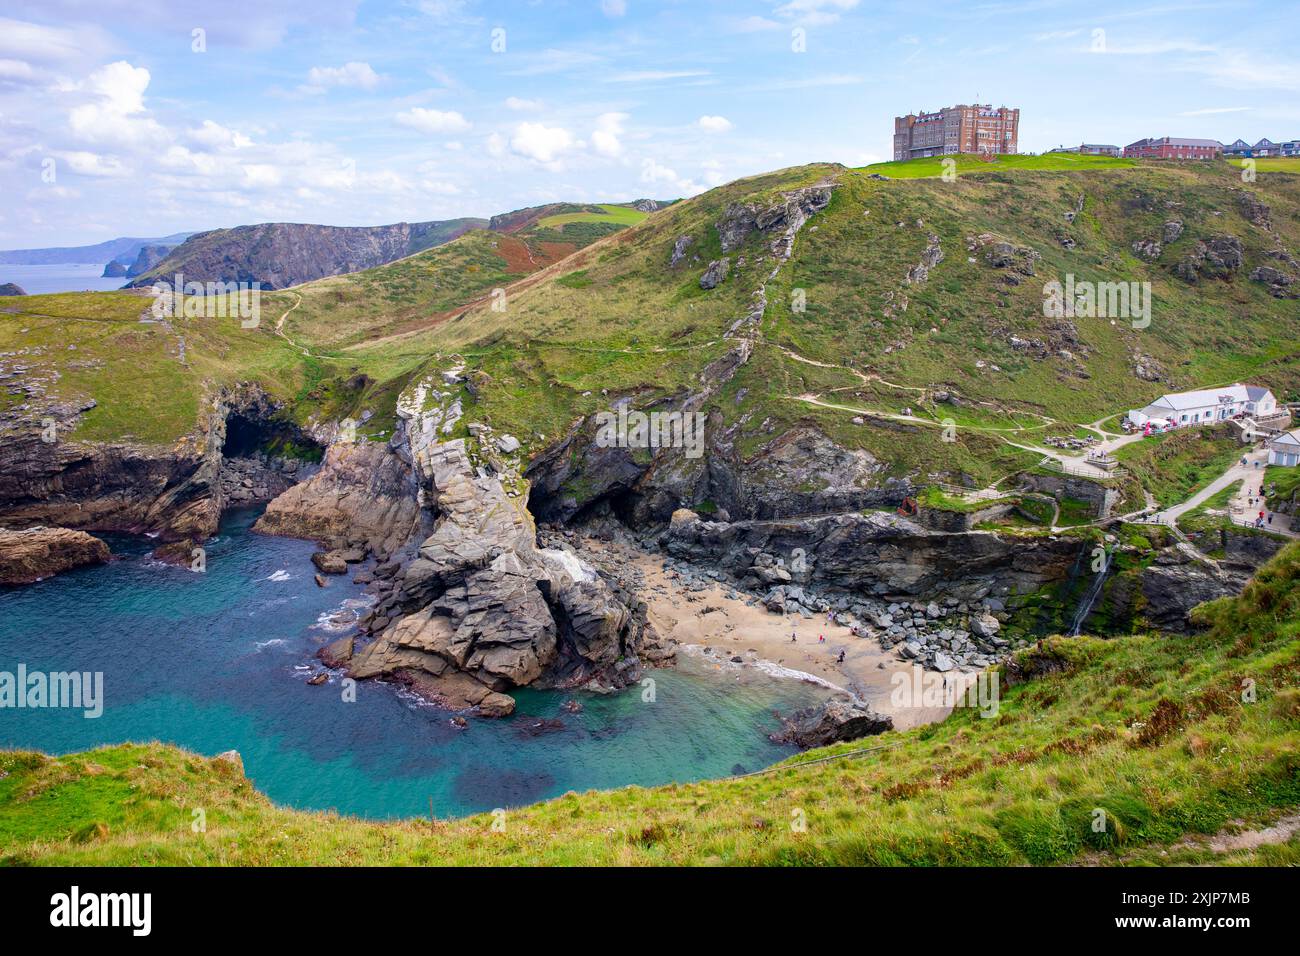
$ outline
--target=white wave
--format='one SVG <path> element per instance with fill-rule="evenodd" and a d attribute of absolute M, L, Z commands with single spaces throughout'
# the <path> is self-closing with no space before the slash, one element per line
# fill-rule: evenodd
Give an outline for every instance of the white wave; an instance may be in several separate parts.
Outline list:
<path fill-rule="evenodd" d="M 733 655 L 712 648 L 706 649 L 703 645 L 693 644 L 684 644 L 679 646 L 679 650 L 725 668 L 737 670 L 749 667 L 767 676 L 778 679 L 793 679 L 823 687 L 836 692 L 849 693 L 846 689 L 817 675 L 781 665 L 766 659 L 753 657 L 738 664 L 730 659 Z"/>
<path fill-rule="evenodd" d="M 321 613 L 310 629 L 315 630 L 321 630 L 331 633 L 339 633 L 355 627 L 364 609 L 368 608 L 373 602 L 372 598 L 363 597 L 359 598 L 347 598 L 336 608 Z"/>
<path fill-rule="evenodd" d="M 266 580 L 277 582 L 282 582 L 290 580 L 291 576 L 287 570 L 278 570 L 267 577 Z"/>

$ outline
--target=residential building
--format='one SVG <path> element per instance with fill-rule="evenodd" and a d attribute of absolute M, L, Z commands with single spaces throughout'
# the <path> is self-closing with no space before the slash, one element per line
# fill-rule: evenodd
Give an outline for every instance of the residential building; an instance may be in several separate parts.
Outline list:
<path fill-rule="evenodd" d="M 1300 465 L 1300 428 L 1292 431 L 1283 433 L 1272 439 L 1268 444 L 1268 464 L 1289 467 Z"/>
<path fill-rule="evenodd" d="M 1222 145 L 1216 140 L 1167 137 L 1142 139 L 1125 147 L 1122 154 L 1126 157 L 1192 160 L 1216 158 L 1224 151 Z"/>
<path fill-rule="evenodd" d="M 1015 154 L 1018 150 L 1019 109 L 975 104 L 953 106 L 930 113 L 913 113 L 895 119 L 893 158 L 897 160 L 956 154 Z"/>
<path fill-rule="evenodd" d="M 1100 144 L 1086 144 L 1070 147 L 1061 146 L 1048 152 L 1057 153 L 1075 153 L 1087 155 L 1101 155 L 1119 157 L 1122 152 L 1120 146 Z"/>
<path fill-rule="evenodd" d="M 1276 143 L 1266 138 L 1265 137 L 1252 145 L 1239 138 L 1235 141 L 1223 147 L 1223 154 L 1231 158 L 1270 157 L 1286 155 L 1300 155 L 1300 141 L 1293 141 L 1289 143 Z"/>
<path fill-rule="evenodd" d="M 1140 427 L 1150 419 L 1165 420 L 1176 426 L 1182 426 L 1229 420 L 1240 413 L 1258 419 L 1276 418 L 1281 412 L 1276 398 L 1270 390 L 1261 386 L 1235 384 L 1227 387 L 1166 394 L 1140 410 L 1129 411 L 1129 420 Z"/>

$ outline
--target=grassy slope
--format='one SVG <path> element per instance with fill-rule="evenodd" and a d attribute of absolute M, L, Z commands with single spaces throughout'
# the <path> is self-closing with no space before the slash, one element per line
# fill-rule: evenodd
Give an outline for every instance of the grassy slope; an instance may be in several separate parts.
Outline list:
<path fill-rule="evenodd" d="M 771 773 L 739 779 L 578 794 L 507 812 L 505 832 L 493 832 L 491 815 L 441 822 L 372 823 L 276 808 L 222 764 L 158 744 L 114 746 L 55 759 L 27 752 L 0 753 L 0 862 L 63 864 L 428 864 L 432 863 L 531 864 L 1025 864 L 1204 861 L 1206 850 L 1165 848 L 1186 837 L 1269 820 L 1300 804 L 1300 547 L 1292 545 L 1262 570 L 1241 597 L 1207 604 L 1199 614 L 1208 629 L 1191 638 L 1053 639 L 1019 657 L 1049 673 L 1004 692 L 996 719 L 961 709 L 942 724 L 873 739 L 864 746 L 890 748 L 844 760 L 809 763 L 822 757 L 864 748 L 862 742 L 801 754 Z M 1283 846 L 1236 854 L 1228 862 L 1300 863 L 1300 840 Z M 191 832 L 194 808 L 206 811 L 207 833 Z M 1096 808 L 1105 810 L 1109 825 L 1099 834 L 1091 826 Z M 1253 680 L 1257 699 L 1243 702 L 1242 685 Z M 807 819 L 806 833 L 791 828 L 796 810 Z"/>
<path fill-rule="evenodd" d="M 229 366 L 230 378 L 278 376 L 272 387 L 296 400 L 296 417 L 373 413 L 386 422 L 395 396 L 408 379 L 462 356 L 486 377 L 462 424 L 485 419 L 537 450 L 582 414 L 607 407 L 611 395 L 633 393 L 646 400 L 690 388 L 702 368 L 725 350 L 722 333 L 748 310 L 753 292 L 771 267 L 760 235 L 732 255 L 732 273 L 709 293 L 697 284 L 707 263 L 721 254 L 714 225 L 733 201 L 768 205 L 782 192 L 832 176 L 841 183 L 829 208 L 812 219 L 796 240 L 794 257 L 769 286 L 763 342 L 715 403 L 727 423 L 741 422 L 738 447 L 748 455 L 791 424 L 813 424 L 849 447 L 866 449 L 886 464 L 881 475 L 922 472 L 993 480 L 1033 463 L 1034 454 L 1004 445 L 1003 438 L 1031 441 L 1145 402 L 1164 390 L 1252 378 L 1289 397 L 1300 391 L 1300 319 L 1293 302 L 1277 300 L 1244 276 L 1275 240 L 1242 217 L 1237 201 L 1241 178 L 1229 163 L 1140 163 L 1056 154 L 959 163 L 956 182 L 931 177 L 930 160 L 852 170 L 831 166 L 798 167 L 740 181 L 672 206 L 559 260 L 568 243 L 546 244 L 536 223 L 509 237 L 480 231 L 388 266 L 268 296 L 268 326 L 301 295 L 284 332 L 314 352 L 310 360 L 256 334 L 209 344 L 204 334 L 187 341 L 193 365 Z M 1106 319 L 1075 319 L 1079 342 L 1066 358 L 1042 310 L 1042 283 L 1070 272 L 1080 279 L 1151 281 L 1155 299 L 1151 328 L 1138 330 Z M 1188 285 L 1171 273 L 1199 237 L 1236 234 L 1246 246 L 1246 268 L 1234 279 Z M 1262 171 L 1252 189 L 1270 207 L 1277 232 L 1292 250 L 1300 246 L 1300 176 Z M 1040 252 L 1037 274 L 1012 287 L 966 243 L 984 233 Z M 102 438 L 136 420 L 137 403 L 106 381 L 86 383 L 85 393 L 116 409 L 96 410 Z M 1133 258 L 1131 243 L 1159 235 L 1165 218 L 1182 218 L 1186 231 L 1155 264 Z M 951 417 L 959 426 L 957 444 L 943 444 L 938 427 L 880 422 L 868 413 L 906 408 L 936 424 Z M 923 285 L 903 281 L 934 231 L 946 255 Z M 145 375 L 172 376 L 164 349 L 141 356 Z M 186 412 L 178 398 L 156 437 L 180 435 Z M 1139 357 L 1162 370 L 1169 382 L 1148 383 L 1134 373 Z M 1014 348 L 1011 335 L 1050 343 L 1045 358 Z M 674 240 L 691 235 L 685 263 L 669 268 Z M 508 292 L 505 312 L 491 310 L 488 295 L 499 286 Z M 794 361 L 783 349 L 828 365 L 851 365 L 857 372 Z M 1063 218 L 1082 193 L 1086 207 L 1072 225 Z M 359 391 L 340 387 L 359 371 L 370 377 Z M 960 395 L 961 406 L 934 401 L 938 389 Z M 51 350 L 40 362 L 66 367 L 67 354 Z M 825 409 L 797 399 L 809 392 L 838 407 Z M 807 311 L 791 311 L 795 289 L 806 294 Z M 891 181 L 870 178 L 883 168 Z"/>

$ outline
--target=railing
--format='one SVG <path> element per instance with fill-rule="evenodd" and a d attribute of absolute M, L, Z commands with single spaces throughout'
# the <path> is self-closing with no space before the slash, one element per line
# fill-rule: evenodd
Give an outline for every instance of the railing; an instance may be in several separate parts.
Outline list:
<path fill-rule="evenodd" d="M 1040 468 L 1097 481 L 1103 481 L 1124 476 L 1127 472 L 1120 466 L 1107 469 L 1097 465 L 1096 472 L 1085 470 L 1067 465 L 1063 461 L 1047 455 L 1039 464 Z"/>

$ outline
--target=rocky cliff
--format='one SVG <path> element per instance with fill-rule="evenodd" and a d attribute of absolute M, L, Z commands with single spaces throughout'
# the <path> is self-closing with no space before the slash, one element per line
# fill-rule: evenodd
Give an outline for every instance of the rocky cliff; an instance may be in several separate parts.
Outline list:
<path fill-rule="evenodd" d="M 642 662 L 669 659 L 647 621 L 645 605 L 633 593 L 601 575 L 570 551 L 538 547 L 532 516 L 501 449 L 517 450 L 517 444 L 485 434 L 442 441 L 440 427 L 456 413 L 446 392 L 442 404 L 425 400 L 432 393 L 427 382 L 415 384 L 399 402 L 400 426 L 389 443 L 333 443 L 319 472 L 274 500 L 256 526 L 259 531 L 320 539 L 332 548 L 372 554 L 378 563 L 371 575 L 375 606 L 361 621 L 362 631 L 375 637 L 367 646 L 330 649 L 329 661 L 359 679 L 385 677 L 401 681 L 425 697 L 451 709 L 475 708 L 480 715 L 497 716 L 512 712 L 514 703 L 506 691 L 523 685 L 622 688 L 640 677 Z"/>
<path fill-rule="evenodd" d="M 77 566 L 106 562 L 110 556 L 109 548 L 104 542 L 86 533 L 59 528 L 36 527 L 18 531 L 0 529 L 0 586 L 32 583 Z"/>
<path fill-rule="evenodd" d="M 172 281 L 175 274 L 182 274 L 186 281 L 211 282 L 259 282 L 264 289 L 280 289 L 320 278 L 374 267 L 449 241 L 469 230 L 486 226 L 486 220 L 467 218 L 453 220 L 395 224 L 371 227 L 343 227 L 290 223 L 263 223 L 195 234 L 148 270 L 137 274 L 130 286 L 147 287 L 158 281 Z"/>

